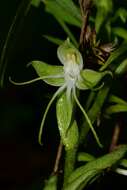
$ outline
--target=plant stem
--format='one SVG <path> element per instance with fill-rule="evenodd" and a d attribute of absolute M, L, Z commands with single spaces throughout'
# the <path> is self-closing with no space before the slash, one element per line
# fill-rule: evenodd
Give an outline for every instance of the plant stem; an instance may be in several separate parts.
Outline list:
<path fill-rule="evenodd" d="M 59 163 L 61 158 L 63 147 L 63 145 L 61 141 L 58 147 L 57 154 L 54 166 L 53 173 L 54 174 L 56 174 L 58 171 L 59 167 Z"/>
<path fill-rule="evenodd" d="M 80 7 L 83 21 L 80 35 L 80 46 L 84 46 L 85 44 L 86 37 L 86 33 L 87 29 L 89 16 L 91 8 L 92 1 L 90 0 L 79 0 Z"/>
<path fill-rule="evenodd" d="M 120 134 L 120 123 L 118 123 L 120 122 L 116 123 L 113 133 L 111 143 L 109 150 L 110 152 L 114 150 L 114 149 L 117 145 Z"/>
<path fill-rule="evenodd" d="M 90 91 L 92 92 L 90 93 L 86 103 L 85 104 L 85 110 L 88 111 L 86 110 L 90 109 L 90 107 L 94 99 L 96 94 L 98 94 L 94 91 Z"/>
<path fill-rule="evenodd" d="M 110 85 L 107 85 L 105 86 L 99 91 L 93 104 L 91 108 L 87 113 L 92 123 L 94 123 L 97 117 L 101 110 L 105 100 L 108 94 L 110 87 Z M 85 141 L 84 140 L 86 137 L 90 129 L 89 125 L 88 124 L 86 120 L 82 125 L 84 126 L 81 127 L 80 138 L 80 142 L 81 144 Z"/>
<path fill-rule="evenodd" d="M 64 184 L 63 182 L 64 185 L 62 186 L 65 186 L 68 180 L 68 178 L 74 169 L 75 164 L 76 160 L 77 147 L 75 147 L 75 148 L 70 150 L 66 150 L 65 156 L 64 171 Z"/>

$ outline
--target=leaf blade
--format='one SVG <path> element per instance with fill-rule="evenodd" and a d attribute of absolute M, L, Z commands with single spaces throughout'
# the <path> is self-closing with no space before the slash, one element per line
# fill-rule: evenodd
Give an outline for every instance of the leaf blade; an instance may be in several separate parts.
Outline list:
<path fill-rule="evenodd" d="M 82 166 L 75 170 L 70 176 L 68 180 L 68 185 L 64 188 L 67 190 L 78 190 L 78 189 L 83 182 L 84 182 L 84 186 L 94 177 L 99 174 L 105 169 L 109 167 L 110 167 L 117 162 L 122 159 L 122 158 L 125 154 L 127 151 L 127 145 L 122 145 L 117 148 L 117 149 L 112 152 L 101 157 L 88 163 L 84 166 Z"/>

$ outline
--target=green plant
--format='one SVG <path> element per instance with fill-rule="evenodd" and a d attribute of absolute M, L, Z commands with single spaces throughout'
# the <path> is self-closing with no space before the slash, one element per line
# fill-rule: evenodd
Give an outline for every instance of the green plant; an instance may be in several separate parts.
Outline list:
<path fill-rule="evenodd" d="M 112 27 L 119 17 L 122 24 L 127 21 L 126 9 L 121 8 L 115 11 L 113 16 L 112 11 L 114 5 L 113 1 L 105 0 L 101 1 L 81 0 L 79 2 L 80 6 L 72 0 L 43 0 L 47 12 L 53 15 L 66 33 L 68 38 L 65 40 L 55 37 L 47 35 L 44 35 L 45 38 L 54 43 L 59 45 L 57 52 L 58 58 L 63 65 L 63 66 L 47 64 L 47 63 L 40 61 L 32 61 L 31 63 L 39 77 L 30 81 L 20 83 L 14 82 L 10 77 L 10 81 L 14 84 L 19 85 L 29 84 L 38 80 L 42 80 L 48 84 L 54 86 L 59 87 L 53 96 L 48 105 L 43 116 L 39 134 L 39 143 L 42 144 L 41 139 L 43 129 L 47 114 L 52 103 L 56 100 L 56 114 L 60 138 L 60 143 L 53 172 L 45 184 L 44 189 L 47 190 L 54 190 L 58 188 L 59 172 L 60 158 L 64 156 L 64 163 L 61 183 L 59 189 L 69 190 L 77 190 L 84 189 L 88 183 L 92 183 L 96 179 L 101 176 L 105 169 L 109 168 L 117 173 L 126 174 L 126 170 L 121 170 L 120 166 L 123 162 L 122 159 L 127 151 L 127 145 L 121 145 L 114 149 L 117 144 L 112 137 L 111 152 L 106 155 L 96 158 L 91 154 L 79 151 L 85 141 L 88 141 L 88 135 L 90 128 L 96 140 L 96 141 L 101 149 L 103 146 L 104 140 L 98 137 L 96 130 L 97 128 L 97 123 L 103 122 L 103 119 L 107 120 L 111 120 L 111 116 L 123 112 L 127 112 L 127 102 L 121 98 L 113 94 L 113 86 L 119 78 L 125 74 L 127 70 L 127 62 L 125 54 L 127 52 L 126 29 L 121 27 Z M 75 33 L 71 30 L 71 26 L 78 28 L 80 36 L 79 42 L 77 41 Z M 106 32 L 106 43 L 103 43 L 103 38 L 102 31 Z M 82 116 L 77 120 L 76 112 L 81 111 L 83 116 Z M 87 91 L 88 95 L 83 95 L 79 92 L 83 90 Z M 77 163 L 82 161 L 82 165 L 78 168 Z M 83 99 L 83 105 L 81 105 L 79 99 Z M 93 9 L 93 14 L 89 11 Z M 64 149 L 65 153 L 61 150 Z"/>

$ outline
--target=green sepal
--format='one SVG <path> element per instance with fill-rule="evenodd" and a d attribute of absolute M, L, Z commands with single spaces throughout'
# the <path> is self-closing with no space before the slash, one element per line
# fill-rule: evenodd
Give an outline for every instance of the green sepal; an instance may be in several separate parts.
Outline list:
<path fill-rule="evenodd" d="M 80 74 L 81 78 L 80 76 L 79 80 L 77 80 L 76 86 L 81 90 L 85 90 L 94 88 L 101 80 L 105 75 L 110 74 L 112 77 L 112 73 L 110 71 L 98 72 L 93 70 L 87 69 L 83 70 L 82 70 Z"/>
<path fill-rule="evenodd" d="M 40 78 L 41 77 L 48 77 L 45 79 L 41 79 L 44 81 L 48 84 L 52 85 L 53 86 L 61 86 L 65 83 L 64 79 L 63 75 L 64 76 L 63 66 L 58 66 L 50 65 L 44 62 L 40 61 L 32 61 L 32 65 L 36 71 Z"/>
<path fill-rule="evenodd" d="M 64 92 L 63 92 L 61 96 L 58 98 L 56 106 L 56 111 L 58 126 L 60 134 L 62 141 L 65 146 L 65 149 L 69 150 L 70 149 L 71 149 L 77 144 L 78 140 L 78 128 L 76 122 L 77 121 L 72 121 L 73 104 L 72 101 L 69 100 L 66 95 L 66 91 Z"/>
<path fill-rule="evenodd" d="M 57 178 L 59 178 L 55 175 L 51 175 L 53 176 L 50 176 L 48 180 L 46 181 L 45 186 L 43 189 L 44 190 L 57 190 Z"/>
<path fill-rule="evenodd" d="M 76 59 L 76 64 L 78 64 L 82 69 L 83 65 L 83 59 L 81 54 L 75 46 L 70 42 L 69 38 L 66 39 L 68 40 L 65 40 L 63 44 L 58 47 L 57 51 L 57 55 L 59 59 L 63 65 L 68 64 L 69 64 L 67 59 L 67 55 L 70 54 L 74 54 Z"/>

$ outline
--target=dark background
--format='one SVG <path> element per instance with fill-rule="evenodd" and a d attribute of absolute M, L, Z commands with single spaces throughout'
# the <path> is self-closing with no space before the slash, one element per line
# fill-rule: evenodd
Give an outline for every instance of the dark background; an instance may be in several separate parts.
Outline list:
<path fill-rule="evenodd" d="M 52 115 L 53 120 L 47 120 L 45 126 L 45 134 L 43 138 L 44 146 L 42 147 L 38 145 L 38 133 L 41 120 L 45 108 L 55 89 L 50 88 L 45 83 L 41 82 L 34 84 L 19 87 L 14 85 L 9 82 L 8 78 L 10 75 L 12 79 L 20 82 L 30 80 L 33 78 L 38 77 L 32 67 L 27 68 L 26 65 L 32 60 L 43 60 L 47 62 L 52 60 L 56 60 L 56 47 L 49 43 L 43 37 L 49 30 L 51 34 L 57 33 L 55 31 L 56 27 L 59 34 L 59 26 L 56 25 L 52 17 L 45 15 L 42 4 L 39 8 L 31 7 L 25 18 L 22 22 L 18 22 L 11 40 L 10 39 L 9 47 L 6 53 L 6 58 L 7 66 L 5 76 L 4 86 L 0 90 L 0 189 L 16 190 L 21 189 L 41 189 L 43 178 L 51 173 L 55 158 L 56 146 L 58 139 L 56 131 L 56 123 L 54 123 L 55 112 L 55 108 L 50 110 L 49 117 Z M 21 1 L 12 0 L 14 1 L 5 0 L 0 3 L 0 23 L 1 27 L 0 34 L 0 43 L 1 51 L 9 29 L 17 10 L 20 5 Z"/>
<path fill-rule="evenodd" d="M 31 7 L 28 13 L 25 17 L 22 22 L 18 22 L 9 45 L 6 56 L 7 67 L 5 77 L 4 86 L 0 90 L 0 189 L 7 190 L 28 190 L 41 189 L 43 178 L 49 175 L 52 170 L 56 152 L 56 146 L 58 143 L 59 138 L 55 120 L 55 106 L 52 107 L 49 113 L 49 117 L 46 121 L 43 138 L 44 146 L 42 147 L 38 145 L 37 138 L 42 115 L 51 96 L 56 89 L 48 86 L 42 82 L 38 82 L 34 84 L 23 86 L 16 86 L 10 83 L 8 79 L 9 75 L 13 80 L 21 82 L 29 80 L 38 76 L 37 75 L 32 67 L 26 68 L 26 65 L 32 60 L 42 60 L 52 64 L 57 64 L 56 51 L 57 46 L 54 45 L 43 38 L 43 34 L 47 34 L 66 37 L 62 30 L 52 17 L 44 12 L 44 8 L 41 4 L 39 8 Z M 0 2 L 0 49 L 1 51 L 9 29 L 17 10 L 22 1 L 14 0 L 5 0 Z M 115 183 L 120 188 L 125 182 L 125 178 L 112 174 L 108 174 L 101 182 L 99 186 L 100 189 L 109 189 L 110 187 L 115 188 Z M 117 6 L 127 5 L 127 1 L 115 1 Z M 95 189 L 96 184 L 94 183 L 90 188 Z"/>

